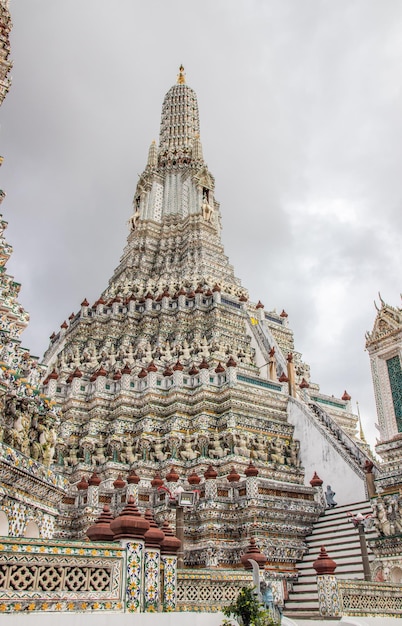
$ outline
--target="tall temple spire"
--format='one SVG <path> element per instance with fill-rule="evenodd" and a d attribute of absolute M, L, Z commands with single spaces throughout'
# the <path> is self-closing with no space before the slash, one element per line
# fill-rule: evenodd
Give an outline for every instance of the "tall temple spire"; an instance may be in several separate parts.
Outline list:
<path fill-rule="evenodd" d="M 139 178 L 133 201 L 133 214 L 129 221 L 130 229 L 127 246 L 120 264 L 116 271 L 104 296 L 115 295 L 136 285 L 147 292 L 150 288 L 148 282 L 169 284 L 173 281 L 192 283 L 194 289 L 200 284 L 207 284 L 211 289 L 218 282 L 227 284 L 236 289 L 241 288 L 225 255 L 220 237 L 220 210 L 214 194 L 215 181 L 204 160 L 200 136 L 200 125 L 197 98 L 194 90 L 185 83 L 183 65 L 177 81 L 168 91 L 162 105 L 159 146 L 153 141 L 149 150 L 146 168 Z"/>
<path fill-rule="evenodd" d="M 166 95 L 163 103 L 162 110 L 160 133 L 160 155 L 164 157 L 164 161 L 169 155 L 171 161 L 175 160 L 177 165 L 178 160 L 191 156 L 191 146 L 195 137 L 200 131 L 198 104 L 195 92 L 185 82 L 184 76 L 181 71 L 176 85 L 172 86 Z"/>

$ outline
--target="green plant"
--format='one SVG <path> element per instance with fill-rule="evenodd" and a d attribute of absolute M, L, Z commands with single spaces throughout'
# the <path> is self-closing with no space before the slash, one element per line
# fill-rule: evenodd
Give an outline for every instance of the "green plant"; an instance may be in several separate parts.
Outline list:
<path fill-rule="evenodd" d="M 254 588 L 247 587 L 243 587 L 240 591 L 236 600 L 233 604 L 227 606 L 222 609 L 223 614 L 227 617 L 236 619 L 241 622 L 242 626 L 278 626 L 278 622 L 272 619 L 268 612 L 263 607 L 259 601 L 257 596 L 254 591 Z M 224 619 L 223 626 L 227 626 L 228 622 Z"/>

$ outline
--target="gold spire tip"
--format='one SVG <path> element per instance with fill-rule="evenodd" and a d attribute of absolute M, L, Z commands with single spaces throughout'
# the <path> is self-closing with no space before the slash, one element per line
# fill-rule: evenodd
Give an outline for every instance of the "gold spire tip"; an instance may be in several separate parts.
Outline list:
<path fill-rule="evenodd" d="M 184 68 L 182 64 L 181 64 L 179 69 L 179 73 L 177 79 L 177 83 L 180 84 L 185 84 L 185 77 Z"/>

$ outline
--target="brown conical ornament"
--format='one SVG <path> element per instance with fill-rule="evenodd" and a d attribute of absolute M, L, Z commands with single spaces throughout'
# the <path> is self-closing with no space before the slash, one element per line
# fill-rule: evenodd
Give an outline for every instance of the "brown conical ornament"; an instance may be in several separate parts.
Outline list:
<path fill-rule="evenodd" d="M 311 480 L 310 481 L 310 485 L 313 487 L 318 487 L 322 485 L 323 483 L 323 482 L 318 475 L 316 471 L 315 471 L 313 476 Z"/>
<path fill-rule="evenodd" d="M 164 532 L 165 537 L 160 545 L 161 549 L 161 554 L 166 555 L 172 555 L 176 554 L 180 547 L 181 541 L 176 537 L 171 529 L 167 520 L 165 520 L 162 527 L 162 531 Z"/>
<path fill-rule="evenodd" d="M 113 520 L 113 516 L 108 505 L 105 504 L 102 512 L 93 525 L 88 528 L 86 532 L 88 538 L 92 541 L 114 541 L 114 534 L 110 527 L 110 525 Z"/>
<path fill-rule="evenodd" d="M 177 472 L 175 467 L 173 466 L 171 466 L 170 470 L 166 475 L 166 481 L 169 482 L 177 482 L 179 479 L 179 475 Z"/>
<path fill-rule="evenodd" d="M 128 484 L 137 484 L 140 482 L 140 478 L 137 474 L 133 468 L 132 470 L 130 470 L 127 480 Z"/>
<path fill-rule="evenodd" d="M 159 472 L 157 472 L 151 482 L 151 486 L 154 488 L 158 488 L 162 486 L 163 484 L 163 480 L 161 477 Z"/>
<path fill-rule="evenodd" d="M 247 469 L 246 467 L 245 474 L 247 478 L 251 477 L 255 477 L 258 476 L 259 472 L 259 471 L 254 465 L 251 460 Z"/>
<path fill-rule="evenodd" d="M 90 486 L 99 486 L 101 483 L 101 479 L 95 471 L 94 471 L 90 478 L 89 477 L 88 484 Z"/>
<path fill-rule="evenodd" d="M 77 487 L 78 490 L 87 490 L 89 485 L 85 477 L 86 476 L 82 476 L 80 481 L 78 482 Z"/>
<path fill-rule="evenodd" d="M 144 518 L 150 522 L 150 528 L 146 532 L 144 536 L 145 544 L 146 547 L 155 547 L 159 548 L 162 541 L 164 540 L 165 536 L 164 532 L 158 527 L 156 523 L 151 509 L 147 509 L 144 514 Z"/>
<path fill-rule="evenodd" d="M 190 485 L 198 485 L 201 481 L 201 479 L 194 470 L 193 470 L 189 476 L 188 476 L 187 480 Z"/>
<path fill-rule="evenodd" d="M 263 568 L 267 560 L 266 556 L 262 553 L 256 544 L 255 539 L 251 536 L 249 545 L 247 548 L 246 553 L 241 556 L 241 561 L 245 569 L 252 569 L 252 565 L 248 559 L 252 559 L 257 562 L 260 569 Z"/>
<path fill-rule="evenodd" d="M 217 479 L 216 478 L 218 474 L 217 471 L 214 469 L 212 465 L 209 465 L 209 466 L 205 472 L 204 473 L 205 480 Z"/>
<path fill-rule="evenodd" d="M 240 476 L 236 471 L 234 467 L 232 466 L 231 470 L 228 476 L 227 477 L 228 482 L 237 482 L 240 480 Z"/>
<path fill-rule="evenodd" d="M 126 486 L 126 482 L 123 479 L 121 474 L 119 474 L 115 481 L 113 483 L 114 489 L 121 489 L 125 487 Z"/>
<path fill-rule="evenodd" d="M 314 561 L 313 566 L 317 573 L 317 575 L 329 575 L 333 574 L 337 566 L 334 560 L 329 557 L 324 546 L 321 546 L 320 551 L 318 558 Z"/>
<path fill-rule="evenodd" d="M 110 527 L 114 534 L 114 539 L 143 539 L 145 532 L 149 529 L 150 525 L 149 521 L 143 518 L 137 508 L 134 502 L 134 497 L 130 495 L 127 503 L 120 515 L 111 522 Z"/>

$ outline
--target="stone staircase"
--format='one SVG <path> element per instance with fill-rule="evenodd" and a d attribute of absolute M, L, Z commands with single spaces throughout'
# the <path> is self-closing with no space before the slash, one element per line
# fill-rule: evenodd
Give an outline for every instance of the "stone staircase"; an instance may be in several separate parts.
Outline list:
<path fill-rule="evenodd" d="M 293 588 L 285 605 L 284 614 L 290 618 L 312 619 L 319 618 L 319 611 L 316 581 L 316 573 L 313 567 L 313 563 L 319 555 L 321 545 L 326 547 L 328 555 L 338 564 L 334 574 L 341 579 L 364 579 L 362 560 L 358 532 L 346 514 L 350 512 L 354 514 L 360 513 L 365 516 L 371 512 L 370 501 L 365 501 L 343 506 L 338 506 L 325 512 L 315 524 L 312 532 L 306 539 L 308 550 L 302 561 L 298 564 L 299 577 Z M 366 532 L 367 537 L 377 536 L 376 530 L 372 528 Z M 375 558 L 368 548 L 370 562 Z"/>

